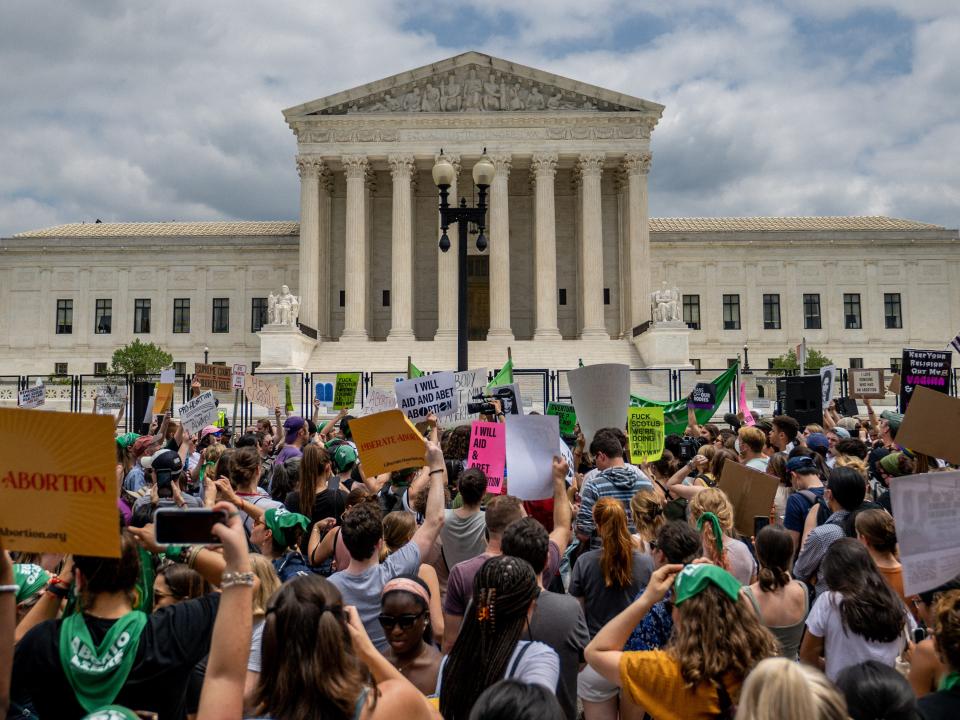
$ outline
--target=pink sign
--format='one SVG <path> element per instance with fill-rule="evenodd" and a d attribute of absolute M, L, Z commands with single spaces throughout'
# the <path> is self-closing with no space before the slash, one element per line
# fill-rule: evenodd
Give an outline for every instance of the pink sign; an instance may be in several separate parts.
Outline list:
<path fill-rule="evenodd" d="M 471 432 L 468 456 L 466 466 L 480 468 L 486 475 L 488 480 L 487 493 L 498 494 L 502 493 L 506 456 L 505 425 L 497 423 L 474 421 L 471 425 Z"/>
<path fill-rule="evenodd" d="M 743 413 L 745 424 L 748 426 L 755 426 L 755 421 L 747 403 L 746 389 L 745 382 L 740 382 L 739 405 L 740 409 Z"/>

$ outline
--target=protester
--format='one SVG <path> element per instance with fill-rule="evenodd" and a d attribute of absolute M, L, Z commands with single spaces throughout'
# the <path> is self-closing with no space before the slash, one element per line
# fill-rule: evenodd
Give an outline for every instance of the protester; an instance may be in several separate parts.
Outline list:
<path fill-rule="evenodd" d="M 911 654 L 911 664 L 908 678 L 918 698 L 937 690 L 942 680 L 949 671 L 938 652 L 933 634 L 928 632 L 927 637 L 916 643 Z M 937 600 L 946 592 L 960 589 L 960 576 L 936 588 L 919 593 L 912 604 L 916 615 L 926 628 L 932 628 L 935 620 L 934 609 Z"/>
<path fill-rule="evenodd" d="M 334 475 L 329 455 L 325 449 L 315 444 L 309 444 L 302 450 L 302 457 L 299 467 L 299 481 L 298 488 L 290 492 L 284 500 L 284 505 L 289 511 L 302 514 L 310 520 L 303 546 L 306 551 L 306 540 L 317 522 L 330 518 L 334 519 L 334 524 L 338 524 L 346 506 L 346 491 L 340 486 L 338 478 Z"/>
<path fill-rule="evenodd" d="M 735 450 L 738 454 L 741 462 L 746 466 L 761 472 L 766 472 L 769 460 L 763 453 L 767 438 L 763 432 L 758 427 L 744 426 L 738 430 L 735 446 Z"/>
<path fill-rule="evenodd" d="M 445 510 L 445 520 L 440 532 L 442 568 L 439 574 L 443 580 L 444 588 L 450 572 L 457 564 L 483 553 L 486 542 L 484 534 L 486 528 L 485 515 L 481 508 L 481 503 L 487 487 L 487 478 L 483 471 L 478 468 L 470 468 L 459 472 L 456 482 L 459 497 L 463 503 L 457 508 Z M 451 464 L 447 461 L 448 473 Z"/>
<path fill-rule="evenodd" d="M 488 687 L 477 699 L 469 716 L 469 720 L 554 720 L 559 717 L 562 711 L 555 696 L 544 686 L 537 684 L 529 684 L 513 680 L 502 680 Z"/>
<path fill-rule="evenodd" d="M 734 509 L 725 493 L 717 488 L 706 488 L 692 499 L 688 506 L 690 523 L 701 534 L 704 556 L 714 563 L 732 573 L 741 584 L 748 585 L 754 580 L 757 570 L 756 563 L 747 545 L 731 536 L 734 526 Z"/>
<path fill-rule="evenodd" d="M 873 659 L 857 664 L 851 665 L 840 672 L 835 681 L 837 687 L 845 696 L 851 720 L 921 720 L 917 708 L 917 702 L 910 685 L 904 676 L 888 665 Z"/>
<path fill-rule="evenodd" d="M 307 445 L 309 438 L 309 429 L 306 421 L 300 416 L 293 415 L 284 420 L 283 427 L 285 433 L 283 446 L 278 453 L 274 465 L 284 464 L 288 459 L 301 456 L 303 447 Z"/>
<path fill-rule="evenodd" d="M 903 568 L 897 557 L 897 537 L 893 518 L 883 510 L 871 509 L 858 513 L 854 523 L 857 537 L 865 546 L 881 574 L 890 586 L 903 601 L 908 608 L 912 606 L 912 601 L 904 595 Z"/>
<path fill-rule="evenodd" d="M 423 579 L 415 575 L 401 575 L 387 582 L 381 594 L 381 607 L 378 619 L 384 631 L 390 648 L 385 656 L 423 695 L 431 695 L 436 688 L 441 656 L 434 643 L 430 609 L 434 600 L 431 590 Z"/>
<path fill-rule="evenodd" d="M 807 665 L 800 664 L 784 658 L 769 658 L 760 662 L 747 678 L 741 692 L 735 720 L 848 720 L 847 703 L 843 696 L 821 672 Z"/>
<path fill-rule="evenodd" d="M 941 595 L 934 606 L 932 627 L 937 651 L 949 671 L 939 685 L 937 692 L 925 695 L 919 699 L 918 705 L 924 720 L 944 720 L 960 717 L 960 591 L 950 590 Z"/>
<path fill-rule="evenodd" d="M 783 415 L 779 415 L 772 418 L 772 428 L 768 434 L 768 439 L 771 445 L 779 452 L 788 453 L 793 449 L 799 433 L 799 425 L 796 420 L 788 416 Z"/>
<path fill-rule="evenodd" d="M 383 541 L 381 549 L 381 562 L 388 556 L 401 548 L 411 540 L 417 529 L 416 519 L 412 513 L 404 511 L 394 511 L 384 516 L 382 521 L 383 529 Z M 429 618 L 431 634 L 442 640 L 444 629 L 444 623 L 439 584 L 437 573 L 433 566 L 423 562 L 415 575 L 426 585 L 429 592 Z"/>
<path fill-rule="evenodd" d="M 646 554 L 651 554 L 651 544 L 666 520 L 664 513 L 664 504 L 660 495 L 652 490 L 643 489 L 637 492 L 630 501 L 630 510 L 636 529 L 632 538 L 637 549 Z"/>
<path fill-rule="evenodd" d="M 253 712 L 254 697 L 262 668 L 262 634 L 266 611 L 270 599 L 281 586 L 281 581 L 272 562 L 262 555 L 254 553 L 250 557 L 252 570 L 258 581 L 254 588 L 252 607 L 252 635 L 243 690 L 244 696 L 244 711 L 249 714 Z"/>
<path fill-rule="evenodd" d="M 155 576 L 153 587 L 153 610 L 155 611 L 174 604 L 201 597 L 211 592 L 211 586 L 197 571 L 182 564 L 167 562 L 159 567 Z"/>
<path fill-rule="evenodd" d="M 786 470 L 789 475 L 791 485 L 794 491 L 787 499 L 784 514 L 784 526 L 792 538 L 794 547 L 794 558 L 799 553 L 805 521 L 810 508 L 817 506 L 824 494 L 824 486 L 818 469 L 812 458 L 808 456 L 800 455 L 789 459 L 786 463 Z"/>
<path fill-rule="evenodd" d="M 254 521 L 250 509 L 252 505 L 262 511 L 284 507 L 281 503 L 273 500 L 266 491 L 259 486 L 261 467 L 259 455 L 254 448 L 249 447 L 231 452 L 229 463 L 229 484 L 236 496 L 235 498 L 224 497 L 231 502 L 242 502 L 238 507 L 241 511 L 245 529 L 248 534 L 252 531 Z M 223 494 L 225 489 L 224 478 L 217 477 L 218 486 Z"/>

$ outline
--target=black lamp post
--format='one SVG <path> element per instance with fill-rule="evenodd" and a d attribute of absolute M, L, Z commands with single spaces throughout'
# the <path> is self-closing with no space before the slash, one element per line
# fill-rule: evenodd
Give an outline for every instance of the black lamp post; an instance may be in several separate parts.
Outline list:
<path fill-rule="evenodd" d="M 451 246 L 447 231 L 452 223 L 458 224 L 458 316 L 457 359 L 458 371 L 466 371 L 468 367 L 467 283 L 467 239 L 469 224 L 477 225 L 479 233 L 476 243 L 477 249 L 482 252 L 487 248 L 487 241 L 484 234 L 486 210 L 486 194 L 496 170 L 484 154 L 474 166 L 472 172 L 474 183 L 478 191 L 477 207 L 468 207 L 465 199 L 461 199 L 459 205 L 451 206 L 448 201 L 450 187 L 456 179 L 456 172 L 453 166 L 443 155 L 441 150 L 440 158 L 432 170 L 433 180 L 439 189 L 440 203 L 439 208 L 442 233 L 439 243 L 440 251 L 447 252 Z"/>
<path fill-rule="evenodd" d="M 209 350 L 209 349 L 206 345 L 204 348 L 204 364 L 208 364 Z"/>
<path fill-rule="evenodd" d="M 748 347 L 746 344 L 743 346 L 744 358 L 744 365 L 742 369 L 742 374 L 752 374 L 749 363 L 748 352 Z"/>

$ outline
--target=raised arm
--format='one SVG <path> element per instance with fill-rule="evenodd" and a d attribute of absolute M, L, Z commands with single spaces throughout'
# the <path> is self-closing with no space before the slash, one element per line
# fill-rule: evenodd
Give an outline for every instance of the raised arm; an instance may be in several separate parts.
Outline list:
<path fill-rule="evenodd" d="M 442 452 L 437 444 L 428 442 L 425 457 L 425 464 L 429 467 L 428 476 L 430 482 L 423 523 L 414 534 L 413 541 L 417 544 L 422 558 L 427 556 L 432 548 L 443 524 L 444 518 L 444 489 L 447 483 L 447 474 Z"/>
<path fill-rule="evenodd" d="M 695 409 L 689 404 L 687 408 L 688 418 L 688 428 L 691 436 L 695 437 L 699 436 L 701 429 L 696 416 Z"/>
<path fill-rule="evenodd" d="M 336 424 L 348 414 L 348 409 L 341 409 L 337 415 L 326 422 L 319 432 L 320 436 L 324 439 L 328 439 L 332 431 Z M 317 400 L 317 406 L 320 404 Z"/>
<path fill-rule="evenodd" d="M 567 461 L 557 455 L 553 459 L 553 528 L 549 538 L 558 546 L 561 557 L 571 541 L 572 527 L 572 509 L 566 495 L 566 478 L 569 468 Z"/>

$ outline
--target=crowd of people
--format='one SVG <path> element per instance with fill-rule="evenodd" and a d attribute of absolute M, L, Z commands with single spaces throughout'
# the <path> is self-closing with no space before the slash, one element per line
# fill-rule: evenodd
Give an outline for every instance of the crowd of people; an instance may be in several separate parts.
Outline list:
<path fill-rule="evenodd" d="M 108 558 L 0 552 L 0 717 L 119 720 L 126 718 L 307 720 L 315 718 L 484 720 L 737 718 L 741 720 L 934 720 L 960 717 L 960 578 L 916 597 L 905 595 L 889 489 L 892 478 L 949 467 L 895 443 L 901 415 L 842 418 L 831 408 L 820 425 L 801 426 L 787 415 L 745 426 L 740 415 L 701 426 L 691 411 L 685 436 L 669 435 L 658 461 L 633 466 L 623 427 L 605 428 L 575 443 L 552 461 L 552 499 L 527 503 L 509 494 L 509 467 L 502 494 L 488 495 L 485 473 L 465 464 L 469 428 L 442 428 L 434 415 L 422 426 L 426 448 L 422 467 L 376 476 L 366 475 L 345 412 L 325 423 L 279 413 L 232 437 L 213 425 L 191 436 L 168 415 L 146 435 L 122 434 L 116 440 L 120 557 Z M 741 536 L 735 526 L 736 507 L 718 485 L 726 463 L 739 463 L 779 479 L 778 492 L 756 535 Z M 213 526 L 219 545 L 158 545 L 155 513 L 195 507 L 223 511 L 227 520 Z"/>

